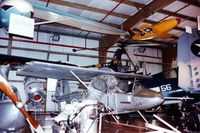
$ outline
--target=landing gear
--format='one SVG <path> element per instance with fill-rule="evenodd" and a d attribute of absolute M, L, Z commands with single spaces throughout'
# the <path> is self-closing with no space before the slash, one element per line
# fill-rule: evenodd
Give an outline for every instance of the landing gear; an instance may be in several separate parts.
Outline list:
<path fill-rule="evenodd" d="M 186 102 L 188 101 L 183 101 L 181 105 L 175 104 L 169 105 L 162 107 L 163 113 L 168 115 L 166 115 L 166 119 L 169 118 L 169 120 L 172 124 L 173 122 L 173 126 L 177 127 L 179 130 L 191 132 L 199 132 L 200 130 L 200 124 L 198 116 L 198 107 L 196 105 Z"/>
<path fill-rule="evenodd" d="M 181 123 L 183 127 L 183 129 L 185 129 L 191 131 L 200 131 L 200 124 L 198 116 L 198 107 L 194 105 L 188 104 L 187 102 L 183 102 L 181 106 L 182 117 L 181 118 Z"/>

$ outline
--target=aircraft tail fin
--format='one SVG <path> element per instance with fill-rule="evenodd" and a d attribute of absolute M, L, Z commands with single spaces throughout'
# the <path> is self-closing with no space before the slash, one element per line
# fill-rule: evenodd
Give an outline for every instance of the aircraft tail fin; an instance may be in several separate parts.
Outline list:
<path fill-rule="evenodd" d="M 178 85 L 186 91 L 190 91 L 191 93 L 200 92 L 200 38 L 198 30 L 194 29 L 192 30 L 192 34 L 186 33 L 182 34 L 179 38 L 178 43 L 177 53 L 178 53 L 177 57 L 178 75 Z"/>

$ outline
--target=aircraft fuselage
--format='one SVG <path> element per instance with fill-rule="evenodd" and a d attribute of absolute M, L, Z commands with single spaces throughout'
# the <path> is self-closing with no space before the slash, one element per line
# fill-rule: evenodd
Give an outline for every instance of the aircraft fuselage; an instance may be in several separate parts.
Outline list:
<path fill-rule="evenodd" d="M 161 37 L 163 34 L 167 34 L 167 32 L 168 32 L 174 28 L 179 24 L 181 20 L 177 18 L 175 19 L 171 19 L 163 21 L 159 23 L 153 25 L 149 27 L 145 27 L 145 28 L 141 30 L 141 32 L 136 34 L 133 36 L 132 37 L 133 40 L 147 40 L 152 39 L 157 37 Z"/>

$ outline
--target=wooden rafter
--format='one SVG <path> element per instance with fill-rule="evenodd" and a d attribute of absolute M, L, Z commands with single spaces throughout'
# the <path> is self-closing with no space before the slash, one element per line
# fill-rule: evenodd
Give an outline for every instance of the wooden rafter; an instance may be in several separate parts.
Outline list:
<path fill-rule="evenodd" d="M 195 6 L 200 7 L 200 1 L 198 0 L 179 0 L 179 1 L 190 4 Z"/>
<path fill-rule="evenodd" d="M 157 12 L 171 16 L 174 16 L 179 18 L 186 19 L 191 21 L 196 22 L 196 18 L 192 17 L 177 13 L 162 9 L 161 9 Z M 131 6 L 134 6 L 141 9 L 145 7 L 146 5 L 132 1 L 126 0 L 128 1 L 124 1 L 123 3 Z M 189 0 L 179 0 L 182 1 L 191 1 Z M 121 0 L 116 0 L 114 1 L 118 2 Z"/>

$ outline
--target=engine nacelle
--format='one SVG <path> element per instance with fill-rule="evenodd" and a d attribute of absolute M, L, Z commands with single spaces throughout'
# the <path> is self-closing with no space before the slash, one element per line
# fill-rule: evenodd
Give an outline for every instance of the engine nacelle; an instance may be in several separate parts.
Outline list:
<path fill-rule="evenodd" d="M 39 103 L 43 101 L 45 99 L 46 93 L 42 85 L 39 80 L 38 80 L 34 78 L 27 77 L 26 79 L 25 77 L 24 88 L 25 86 L 25 91 L 27 95 L 28 99 L 31 103 Z"/>

